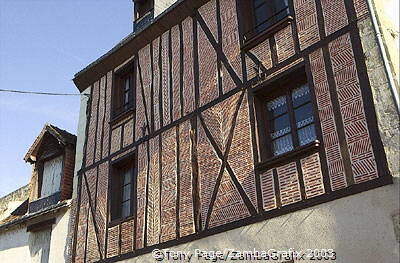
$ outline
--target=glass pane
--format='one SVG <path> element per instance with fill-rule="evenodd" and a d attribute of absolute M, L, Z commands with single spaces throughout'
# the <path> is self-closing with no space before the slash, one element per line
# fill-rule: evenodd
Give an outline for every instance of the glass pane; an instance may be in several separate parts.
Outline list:
<path fill-rule="evenodd" d="M 130 214 L 130 201 L 129 201 L 122 203 L 122 208 L 121 215 L 123 218 L 126 217 L 130 216 L 131 212 Z"/>
<path fill-rule="evenodd" d="M 132 177 L 131 174 L 131 169 L 125 169 L 123 172 L 123 185 L 130 184 L 131 182 Z"/>
<path fill-rule="evenodd" d="M 310 125 L 298 130 L 299 143 L 301 147 L 302 146 L 305 145 L 316 140 L 315 124 L 312 124 Z"/>
<path fill-rule="evenodd" d="M 128 77 L 126 78 L 125 79 L 124 90 L 127 91 L 130 89 L 130 84 L 129 77 Z"/>
<path fill-rule="evenodd" d="M 289 151 L 293 150 L 293 146 L 291 134 L 288 134 L 288 135 L 281 137 L 277 139 L 272 142 L 273 150 L 273 154 L 274 156 L 282 154 Z"/>
<path fill-rule="evenodd" d="M 123 196 L 122 201 L 125 201 L 130 199 L 131 197 L 131 184 L 127 184 L 129 185 L 125 185 L 123 188 Z"/>
<path fill-rule="evenodd" d="M 287 112 L 287 105 L 286 98 L 285 96 L 281 96 L 267 103 L 267 107 L 269 118 L 275 117 L 282 114 Z"/>
<path fill-rule="evenodd" d="M 128 104 L 129 102 L 129 92 L 125 92 L 124 97 L 124 104 Z"/>
<path fill-rule="evenodd" d="M 285 17 L 288 13 L 288 0 L 273 0 L 275 5 L 275 14 L 280 17 Z"/>
<path fill-rule="evenodd" d="M 285 114 L 269 122 L 270 130 L 270 135 L 271 139 L 274 139 L 282 136 L 290 132 L 291 130 L 290 126 L 289 115 L 287 114 Z"/>
<path fill-rule="evenodd" d="M 296 109 L 295 110 L 296 127 L 299 128 L 303 127 L 313 122 L 314 122 L 313 112 L 312 111 L 312 107 L 311 103 L 308 103 Z"/>
<path fill-rule="evenodd" d="M 309 84 L 305 84 L 297 88 L 292 91 L 292 95 L 293 107 L 295 107 L 295 108 L 311 100 L 310 95 L 310 91 L 308 85 Z"/>
<path fill-rule="evenodd" d="M 261 4 L 265 3 L 267 1 L 263 0 L 254 0 L 254 7 L 257 7 Z"/>
<path fill-rule="evenodd" d="M 269 20 L 272 16 L 271 10 L 270 7 L 269 9 L 267 4 L 263 4 L 255 8 L 255 17 L 256 31 L 259 32 L 265 29 L 269 26 L 269 23 L 266 21 Z"/>

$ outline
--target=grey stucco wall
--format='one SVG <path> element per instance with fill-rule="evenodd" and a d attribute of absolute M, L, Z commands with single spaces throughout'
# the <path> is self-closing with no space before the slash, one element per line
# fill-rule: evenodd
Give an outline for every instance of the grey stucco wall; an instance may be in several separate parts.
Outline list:
<path fill-rule="evenodd" d="M 73 184 L 73 192 L 72 199 L 75 199 L 77 196 L 77 182 L 78 184 L 77 172 L 81 169 L 82 165 L 84 149 L 84 146 L 86 133 L 87 113 L 88 115 L 87 108 L 89 100 L 89 96 L 83 95 L 81 95 L 80 100 L 80 108 L 78 124 L 77 133 L 76 151 L 75 156 L 75 166 Z M 90 95 L 90 88 L 85 89 L 81 94 L 85 94 Z"/>
<path fill-rule="evenodd" d="M 43 248 L 49 247 L 50 249 L 48 256 L 48 262 L 53 263 L 53 262 L 58 263 L 65 262 L 64 247 L 65 249 L 68 228 L 69 210 L 61 211 L 56 215 L 50 215 L 45 218 L 36 218 L 29 223 L 36 223 L 41 220 L 43 221 L 52 217 L 56 216 L 56 222 L 52 225 L 51 234 L 47 245 L 43 243 L 47 240 L 42 240 L 46 236 L 36 232 L 27 232 L 25 223 L 6 230 L 0 231 L 0 263 L 29 262 L 36 262 L 37 256 L 35 257 L 40 251 Z"/>
<path fill-rule="evenodd" d="M 359 22 L 358 26 L 360 30 L 361 40 L 365 57 L 368 74 L 370 81 L 380 134 L 385 150 L 388 162 L 389 168 L 393 176 L 399 176 L 399 162 L 400 158 L 399 151 L 400 146 L 399 121 L 399 117 L 397 114 L 396 109 L 392 95 L 390 91 L 382 60 L 376 40 L 375 33 L 372 27 L 372 23 L 370 17 Z"/>

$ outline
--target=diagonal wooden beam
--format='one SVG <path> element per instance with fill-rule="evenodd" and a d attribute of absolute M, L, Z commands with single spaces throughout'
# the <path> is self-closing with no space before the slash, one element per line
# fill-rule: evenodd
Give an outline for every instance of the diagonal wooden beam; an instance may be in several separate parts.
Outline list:
<path fill-rule="evenodd" d="M 245 52 L 245 56 L 246 54 L 253 62 L 254 63 L 258 66 L 258 69 L 261 69 L 262 72 L 266 72 L 267 70 L 260 60 L 252 53 L 250 51 L 246 51 L 248 52 Z M 256 74 L 259 75 L 259 74 L 260 73 Z"/>
<path fill-rule="evenodd" d="M 241 87 L 243 84 L 242 80 L 241 80 L 233 69 L 228 60 L 222 49 L 222 44 L 217 42 L 214 37 L 212 33 L 206 24 L 206 23 L 198 11 L 196 11 L 196 15 L 195 17 L 198 22 L 206 35 L 210 43 L 213 47 L 217 54 L 217 59 L 219 59 L 224 65 L 228 72 L 232 78 L 236 85 L 236 86 Z"/>
<path fill-rule="evenodd" d="M 211 133 L 207 127 L 201 114 L 199 116 L 200 121 L 203 128 L 208 138 L 216 152 L 218 156 L 222 161 L 221 167 L 215 184 L 213 193 L 208 210 L 205 227 L 207 230 L 210 218 L 215 201 L 222 178 L 224 170 L 227 169 L 230 176 L 242 199 L 249 211 L 252 215 L 256 214 L 256 210 L 239 182 L 233 172 L 228 162 L 228 158 L 233 138 L 234 132 L 236 126 L 236 122 L 240 107 L 244 96 L 245 90 L 243 90 L 237 103 L 234 115 L 228 137 L 227 145 L 224 153 L 219 148 L 213 137 Z"/>
<path fill-rule="evenodd" d="M 103 259 L 103 255 L 102 254 L 100 241 L 98 235 L 99 232 L 97 224 L 95 217 L 95 215 L 91 199 L 91 196 L 89 186 L 87 180 L 87 178 L 86 173 L 83 173 L 84 181 L 88 196 L 89 206 L 92 216 L 93 223 L 95 231 L 96 239 L 98 245 L 98 249 L 101 261 Z"/>
<path fill-rule="evenodd" d="M 142 73 L 140 63 L 140 59 L 138 53 L 137 55 L 137 59 L 138 69 L 139 73 L 140 85 L 142 96 L 144 108 L 145 116 L 147 124 L 147 129 L 149 135 L 150 133 L 150 124 L 149 117 L 147 113 L 147 105 L 145 97 L 143 82 Z"/>

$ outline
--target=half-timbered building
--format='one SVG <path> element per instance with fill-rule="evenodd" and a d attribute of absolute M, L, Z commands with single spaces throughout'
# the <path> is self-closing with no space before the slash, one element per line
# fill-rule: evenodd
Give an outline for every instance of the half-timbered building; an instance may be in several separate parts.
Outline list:
<path fill-rule="evenodd" d="M 80 92 L 91 94 L 88 104 L 83 103 L 78 138 L 81 142 L 82 167 L 77 174 L 71 220 L 73 241 L 70 245 L 71 261 L 79 262 L 153 261 L 150 252 L 154 249 L 269 249 L 337 249 L 338 262 L 385 262 L 399 254 L 392 219 L 399 203 L 392 196 L 399 190 L 392 177 L 397 175 L 398 106 L 391 91 L 390 75 L 379 50 L 379 44 L 375 34 L 370 0 L 362 0 L 182 0 L 176 1 L 134 1 L 135 13 L 134 32 L 103 56 L 76 75 L 74 81 Z"/>

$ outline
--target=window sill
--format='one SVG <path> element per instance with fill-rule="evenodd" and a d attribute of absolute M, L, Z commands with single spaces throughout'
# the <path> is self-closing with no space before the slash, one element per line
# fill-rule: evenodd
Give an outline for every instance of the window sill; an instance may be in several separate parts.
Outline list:
<path fill-rule="evenodd" d="M 134 216 L 132 215 L 124 218 L 122 218 L 116 219 L 112 221 L 111 220 L 108 224 L 108 227 L 113 227 L 119 225 L 123 223 L 131 220 L 134 219 Z"/>
<path fill-rule="evenodd" d="M 266 39 L 274 34 L 288 25 L 293 21 L 293 17 L 289 15 L 274 24 L 263 31 L 259 33 L 256 33 L 251 37 L 247 39 L 244 39 L 243 43 L 242 50 L 246 51 L 251 49 L 259 44 Z"/>
<path fill-rule="evenodd" d="M 131 115 L 133 115 L 134 110 L 136 109 L 133 108 L 131 108 L 127 110 L 115 115 L 113 114 L 112 118 L 109 123 L 110 124 L 112 125 L 127 117 Z"/>
<path fill-rule="evenodd" d="M 301 158 L 318 150 L 320 145 L 320 141 L 316 140 L 315 141 L 300 147 L 299 147 L 292 151 L 283 154 L 278 156 L 275 156 L 266 160 L 267 161 L 260 162 L 255 165 L 255 169 L 260 172 L 268 170 L 278 166 L 283 165 L 291 161 Z"/>

